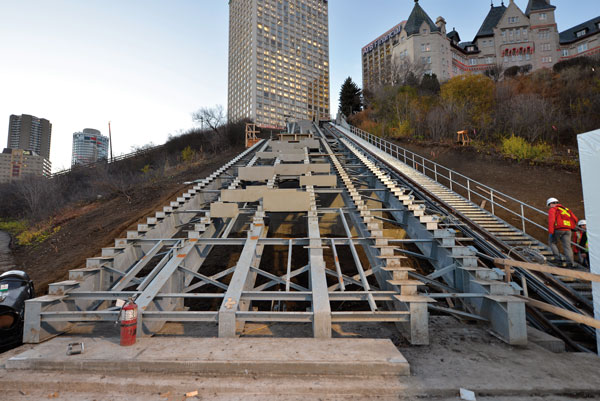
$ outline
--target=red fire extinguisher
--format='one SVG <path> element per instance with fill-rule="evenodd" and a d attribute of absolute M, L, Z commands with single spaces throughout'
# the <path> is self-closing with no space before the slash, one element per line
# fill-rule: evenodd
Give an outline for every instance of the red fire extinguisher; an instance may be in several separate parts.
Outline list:
<path fill-rule="evenodd" d="M 138 308 L 132 298 L 129 298 L 127 302 L 122 306 L 119 317 L 120 325 L 120 346 L 129 346 L 135 344 L 136 340 L 137 324 L 137 318 Z"/>

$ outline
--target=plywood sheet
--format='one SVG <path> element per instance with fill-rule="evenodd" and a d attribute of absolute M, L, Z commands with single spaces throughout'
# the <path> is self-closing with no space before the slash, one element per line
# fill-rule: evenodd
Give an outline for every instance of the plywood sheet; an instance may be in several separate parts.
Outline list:
<path fill-rule="evenodd" d="M 300 176 L 300 186 L 304 187 L 305 186 L 309 185 L 321 187 L 335 187 L 337 183 L 336 176 L 332 175 L 314 175 L 310 176 Z"/>
<path fill-rule="evenodd" d="M 227 202 L 255 202 L 259 200 L 262 196 L 264 192 L 271 190 L 265 186 L 249 186 L 244 189 L 226 190 L 221 190 L 221 200 Z"/>
<path fill-rule="evenodd" d="M 275 172 L 273 166 L 254 166 L 250 167 L 240 167 L 238 170 L 238 175 L 241 180 L 248 181 L 266 181 L 273 177 Z"/>
<path fill-rule="evenodd" d="M 237 216 L 239 212 L 238 204 L 236 203 L 213 202 L 210 206 L 210 214 L 211 218 L 231 218 Z"/>
<path fill-rule="evenodd" d="M 263 198 L 263 207 L 266 212 L 299 212 L 308 211 L 310 207 L 310 200 L 308 192 L 301 191 L 294 189 L 281 189 L 277 190 L 272 190 L 264 193 Z"/>

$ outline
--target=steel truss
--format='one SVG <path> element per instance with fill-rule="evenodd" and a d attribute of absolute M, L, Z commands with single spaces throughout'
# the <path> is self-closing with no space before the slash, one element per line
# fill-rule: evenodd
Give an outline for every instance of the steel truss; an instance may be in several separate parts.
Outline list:
<path fill-rule="evenodd" d="M 101 256 L 88 259 L 85 268 L 72 270 L 67 281 L 51 284 L 48 295 L 27 301 L 24 342 L 36 343 L 67 330 L 77 322 L 116 321 L 119 311 L 118 302 L 133 296 L 140 312 L 139 335 L 151 335 L 160 331 L 166 322 L 201 322 L 217 324 L 219 337 L 233 337 L 241 333 L 246 322 L 291 322 L 312 324 L 313 336 L 321 338 L 332 337 L 332 324 L 348 322 L 394 322 L 412 344 L 428 344 L 428 307 L 440 294 L 421 294 L 416 289 L 442 276 L 449 285 L 435 285 L 455 294 L 443 296 L 461 298 L 470 311 L 484 317 L 501 337 L 511 344 L 526 343 L 524 301 L 511 296 L 513 290 L 501 281 L 497 272 L 481 265 L 472 249 L 459 243 L 453 231 L 443 228 L 438 218 L 404 186 L 377 165 L 370 156 L 347 139 L 330 132 L 326 135 L 315 126 L 313 138 L 297 142 L 261 141 L 204 179 L 191 183 L 188 191 L 122 238 L 115 240 L 115 247 L 103 248 Z M 208 271 L 205 262 L 221 247 L 239 255 L 234 263 L 217 271 Z M 427 277 L 420 276 L 406 263 L 408 255 L 426 258 L 437 272 Z M 269 247 L 287 248 L 285 269 L 277 269 L 262 256 Z M 277 221 L 285 218 L 308 235 L 300 237 L 275 237 Z M 400 240 L 385 235 L 384 224 L 401 226 L 411 239 Z M 400 249 L 399 244 L 408 242 L 415 245 L 421 254 Z M 189 308 L 192 302 L 203 302 L 204 308 Z M 289 182 L 299 182 L 301 188 L 289 189 Z M 295 260 L 304 260 L 308 262 L 299 267 Z"/>

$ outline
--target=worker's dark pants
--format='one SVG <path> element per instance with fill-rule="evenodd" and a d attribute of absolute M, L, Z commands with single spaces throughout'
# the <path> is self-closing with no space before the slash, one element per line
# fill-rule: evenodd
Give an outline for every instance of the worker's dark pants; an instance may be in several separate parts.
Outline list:
<path fill-rule="evenodd" d="M 573 250 L 572 252 L 571 242 L 572 232 L 569 230 L 556 230 L 553 234 L 549 235 L 549 245 L 551 248 L 554 255 L 559 259 L 562 258 L 557 245 L 559 241 L 562 245 L 563 251 L 566 258 L 567 263 L 574 264 Z"/>

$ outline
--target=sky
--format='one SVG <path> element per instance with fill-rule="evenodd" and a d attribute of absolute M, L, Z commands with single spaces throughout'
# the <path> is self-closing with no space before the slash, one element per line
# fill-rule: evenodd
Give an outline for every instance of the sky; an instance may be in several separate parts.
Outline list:
<path fill-rule="evenodd" d="M 228 0 L 0 0 L 0 148 L 6 146 L 9 116 L 13 114 L 29 114 L 50 120 L 52 124 L 51 158 L 54 172 L 68 168 L 71 162 L 72 133 L 94 127 L 108 136 L 108 122 L 111 121 L 114 155 L 125 154 L 140 146 L 165 143 L 169 135 L 175 135 L 194 126 L 190 115 L 200 108 L 227 104 L 228 34 Z M 409 16 L 414 4 L 414 0 L 329 0 L 329 25 L 331 92 L 331 111 L 336 113 L 340 85 L 348 75 L 361 86 L 361 48 Z M 463 40 L 472 40 L 490 8 L 490 0 L 421 0 L 420 4 L 433 20 L 440 16 L 446 18 L 448 31 L 455 27 Z M 600 0 L 553 0 L 560 32 L 600 14 Z M 517 5 L 524 11 L 527 0 L 516 0 Z"/>

